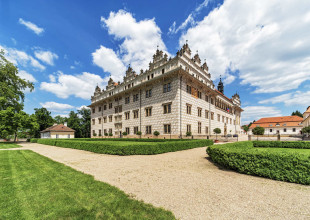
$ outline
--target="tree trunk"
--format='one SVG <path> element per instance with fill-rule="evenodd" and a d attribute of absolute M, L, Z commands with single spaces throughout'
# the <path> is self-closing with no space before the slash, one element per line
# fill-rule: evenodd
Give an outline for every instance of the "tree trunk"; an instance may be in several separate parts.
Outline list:
<path fill-rule="evenodd" d="M 14 142 L 16 142 L 17 136 L 17 132 L 15 132 L 14 137 Z"/>

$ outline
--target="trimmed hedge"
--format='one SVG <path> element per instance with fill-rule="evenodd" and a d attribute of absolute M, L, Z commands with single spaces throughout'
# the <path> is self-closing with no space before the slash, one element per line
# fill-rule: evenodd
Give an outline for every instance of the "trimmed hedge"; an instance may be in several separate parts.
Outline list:
<path fill-rule="evenodd" d="M 206 151 L 213 161 L 223 166 L 237 171 L 242 173 L 264 177 L 277 180 L 298 183 L 308 185 L 310 185 L 310 150 L 304 149 L 269 148 L 253 148 L 253 142 L 247 141 L 245 142 L 240 142 L 221 145 L 216 145 L 208 147 Z"/>
<path fill-rule="evenodd" d="M 274 148 L 288 148 L 305 149 L 310 149 L 310 142 L 300 141 L 253 141 L 253 146 L 256 147 Z"/>
<path fill-rule="evenodd" d="M 81 141 L 126 141 L 143 142 L 163 142 L 180 141 L 189 141 L 189 139 L 157 139 L 136 138 L 76 138 L 72 139 L 61 139 L 64 140 Z"/>
<path fill-rule="evenodd" d="M 180 141 L 176 141 L 162 142 L 151 145 L 147 145 L 140 142 L 130 145 L 121 145 L 121 141 L 117 142 L 113 144 L 102 141 L 101 142 L 97 141 L 77 141 L 54 139 L 38 139 L 37 143 L 50 145 L 68 148 L 71 148 L 83 150 L 99 153 L 117 155 L 149 155 L 158 154 L 183 150 L 213 145 L 213 140 L 200 140 Z"/>
<path fill-rule="evenodd" d="M 31 138 L 30 141 L 32 143 L 38 143 L 36 142 L 40 139 L 36 138 Z"/>

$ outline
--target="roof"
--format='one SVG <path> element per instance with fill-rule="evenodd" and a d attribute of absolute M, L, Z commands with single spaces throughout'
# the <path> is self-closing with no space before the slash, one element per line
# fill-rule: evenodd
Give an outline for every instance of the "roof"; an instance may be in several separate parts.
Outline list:
<path fill-rule="evenodd" d="M 64 132 L 75 132 L 75 130 L 68 127 L 62 124 L 57 124 L 59 125 L 54 125 L 50 127 L 45 129 L 46 130 L 40 131 L 43 132 L 53 131 Z"/>
<path fill-rule="evenodd" d="M 310 113 L 310 105 L 305 112 L 303 113 Z"/>
<path fill-rule="evenodd" d="M 262 118 L 255 122 L 250 126 L 251 129 L 257 127 L 258 124 L 261 127 L 266 127 L 264 128 L 271 127 L 292 127 L 301 126 L 300 124 L 303 120 L 304 119 L 298 116 L 283 116 L 279 117 L 276 117 Z"/>
<path fill-rule="evenodd" d="M 216 89 L 214 90 L 221 95 L 229 101 L 232 102 L 232 100 L 219 91 Z"/>

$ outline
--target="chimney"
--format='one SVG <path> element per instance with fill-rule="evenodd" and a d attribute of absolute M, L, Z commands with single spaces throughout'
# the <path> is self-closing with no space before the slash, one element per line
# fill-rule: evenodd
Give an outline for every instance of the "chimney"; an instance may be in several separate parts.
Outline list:
<path fill-rule="evenodd" d="M 64 122 L 64 126 L 68 127 L 67 126 L 67 122 Z"/>

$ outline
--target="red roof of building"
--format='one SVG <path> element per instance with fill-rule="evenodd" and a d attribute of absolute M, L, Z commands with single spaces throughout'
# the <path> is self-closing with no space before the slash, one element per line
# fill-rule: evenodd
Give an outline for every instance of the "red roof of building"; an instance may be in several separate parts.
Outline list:
<path fill-rule="evenodd" d="M 292 127 L 301 126 L 300 124 L 303 120 L 304 119 L 298 116 L 282 116 L 280 117 L 276 117 L 262 118 L 255 122 L 250 126 L 251 129 L 257 127 L 258 125 L 265 128 L 268 127 Z"/>
<path fill-rule="evenodd" d="M 43 132 L 53 131 L 62 132 L 75 132 L 75 130 L 68 127 L 62 124 L 57 124 L 59 125 L 54 125 L 50 127 L 45 129 L 46 130 L 40 131 Z"/>
<path fill-rule="evenodd" d="M 219 91 L 215 89 L 215 91 L 222 95 L 222 96 L 231 102 L 233 101 L 230 99 L 222 93 Z"/>

